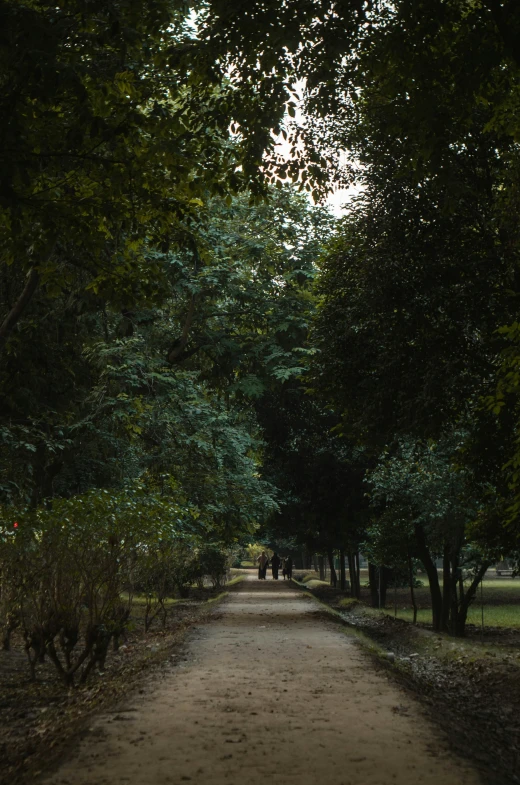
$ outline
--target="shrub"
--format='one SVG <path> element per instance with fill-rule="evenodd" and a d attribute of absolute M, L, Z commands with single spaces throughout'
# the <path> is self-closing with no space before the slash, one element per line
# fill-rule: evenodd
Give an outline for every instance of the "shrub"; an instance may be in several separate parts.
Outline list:
<path fill-rule="evenodd" d="M 68 686 L 85 681 L 95 666 L 103 668 L 111 639 L 116 649 L 128 622 L 137 580 L 145 584 L 151 605 L 147 617 L 148 626 L 153 621 L 155 604 L 160 612 L 165 613 L 165 598 L 185 591 L 194 575 L 193 542 L 177 533 L 182 521 L 180 509 L 167 500 L 146 493 L 142 486 L 115 494 L 104 491 L 96 491 L 69 499 L 57 499 L 47 507 L 24 512 L 18 516 L 19 527 L 14 531 L 12 510 L 0 509 L 0 608 L 4 647 L 8 648 L 13 627 L 21 626 L 31 674 L 34 679 L 38 663 L 47 655 L 54 664 L 63 682 Z"/>
<path fill-rule="evenodd" d="M 229 568 L 229 558 L 227 553 L 221 548 L 216 545 L 208 545 L 199 550 L 198 559 L 198 575 L 207 576 L 211 581 L 213 588 L 220 588 L 226 579 Z"/>

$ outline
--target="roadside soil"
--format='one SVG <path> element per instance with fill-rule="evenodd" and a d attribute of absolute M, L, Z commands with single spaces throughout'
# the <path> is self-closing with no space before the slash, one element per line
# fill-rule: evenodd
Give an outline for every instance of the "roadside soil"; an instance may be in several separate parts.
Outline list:
<path fill-rule="evenodd" d="M 343 785 L 476 785 L 482 781 L 475 768 L 452 754 L 447 737 L 426 718 L 425 714 L 409 692 L 384 671 L 376 669 L 370 655 L 359 646 L 355 636 L 329 618 L 310 595 L 282 581 L 259 581 L 252 578 L 234 587 L 229 597 L 215 612 L 210 622 L 191 628 L 183 660 L 170 663 L 142 683 L 125 701 L 96 716 L 59 766 L 36 781 L 48 785 L 157 785 L 193 782 L 199 785 L 259 785 L 271 776 L 285 785 L 310 785 L 320 781 Z"/>
<path fill-rule="evenodd" d="M 482 642 L 477 630 L 471 628 L 466 639 L 452 638 L 372 610 L 362 603 L 354 602 L 346 608 L 339 605 L 345 594 L 324 585 L 313 590 L 312 594 L 338 612 L 345 623 L 361 632 L 379 648 L 378 662 L 392 672 L 396 679 L 411 689 L 429 712 L 433 721 L 448 734 L 451 748 L 457 753 L 479 763 L 484 781 L 492 785 L 509 785 L 520 782 L 520 657 L 518 631 L 486 629 Z"/>
<path fill-rule="evenodd" d="M 0 784 L 19 785 L 34 781 L 34 774 L 64 753 L 72 736 L 82 728 L 90 715 L 122 698 L 131 688 L 140 689 L 151 671 L 162 667 L 165 661 L 174 662 L 183 658 L 182 645 L 191 626 L 205 620 L 214 610 L 214 606 L 202 600 L 213 594 L 206 590 L 198 599 L 179 602 L 169 608 L 167 622 L 164 629 L 157 618 L 148 633 L 144 633 L 144 619 L 142 609 L 138 605 L 134 610 L 130 627 L 118 651 L 109 653 L 103 673 L 93 672 L 85 686 L 68 690 L 60 680 L 55 668 L 47 657 L 44 663 L 38 665 L 36 681 L 31 682 L 22 637 L 18 631 L 14 633 L 10 652 L 0 650 Z"/>

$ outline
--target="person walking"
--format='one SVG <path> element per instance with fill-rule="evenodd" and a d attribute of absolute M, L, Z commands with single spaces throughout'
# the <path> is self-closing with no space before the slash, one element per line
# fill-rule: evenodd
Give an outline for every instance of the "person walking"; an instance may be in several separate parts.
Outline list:
<path fill-rule="evenodd" d="M 258 577 L 260 579 L 266 579 L 266 573 L 269 562 L 268 558 L 264 550 L 257 560 L 259 564 Z"/>
<path fill-rule="evenodd" d="M 292 556 L 287 556 L 284 563 L 284 569 L 288 580 L 292 579 L 292 573 L 293 567 Z"/>
<path fill-rule="evenodd" d="M 274 580 L 278 580 L 278 573 L 281 561 L 279 557 L 275 551 L 271 560 L 272 574 Z"/>

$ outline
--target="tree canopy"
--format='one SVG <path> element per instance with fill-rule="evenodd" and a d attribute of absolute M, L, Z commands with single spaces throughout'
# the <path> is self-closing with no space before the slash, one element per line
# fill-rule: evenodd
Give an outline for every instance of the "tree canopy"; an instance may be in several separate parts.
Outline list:
<path fill-rule="evenodd" d="M 191 534 L 219 547 L 248 537 L 262 521 L 271 533 L 330 556 L 337 549 L 352 560 L 361 544 L 382 569 L 420 558 L 430 571 L 432 597 L 439 599 L 432 563 L 442 557 L 448 593 L 434 611 L 435 623 L 461 633 L 476 578 L 501 549 L 514 554 L 520 544 L 518 256 L 520 8 L 513 0 L 396 1 L 320 0 L 93 1 L 3 0 L 0 4 L 0 397 L 0 497 L 5 521 L 25 515 L 33 526 L 50 525 L 48 511 L 92 503 L 101 519 L 113 515 L 104 494 L 118 507 L 140 490 L 139 500 L 189 522 Z M 309 205 L 332 187 L 357 181 L 362 190 L 337 223 L 323 207 Z M 466 564 L 471 590 L 464 593 L 456 580 Z M 284 158 L 276 145 L 284 137 L 292 153 Z"/>

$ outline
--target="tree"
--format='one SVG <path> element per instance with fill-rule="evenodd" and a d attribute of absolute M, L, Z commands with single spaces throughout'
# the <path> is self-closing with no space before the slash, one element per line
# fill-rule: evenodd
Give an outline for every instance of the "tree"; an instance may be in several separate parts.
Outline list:
<path fill-rule="evenodd" d="M 468 608 L 475 598 L 477 586 L 494 558 L 492 552 L 477 548 L 467 537 L 468 524 L 475 518 L 483 497 L 469 472 L 453 467 L 454 455 L 463 439 L 456 433 L 437 444 L 403 444 L 392 454 L 383 455 L 377 467 L 369 475 L 372 503 L 381 510 L 370 533 L 374 545 L 379 548 L 383 563 L 388 564 L 389 555 L 388 544 L 393 543 L 393 560 L 400 555 L 403 562 L 411 557 L 420 559 L 428 575 L 432 604 L 433 629 L 450 631 L 454 635 L 464 635 Z M 443 581 L 441 590 L 435 561 L 438 557 L 443 559 Z"/>
<path fill-rule="evenodd" d="M 163 301 L 164 271 L 160 257 L 143 257 L 143 248 L 187 247 L 191 245 L 208 196 L 226 196 L 248 185 L 253 195 L 265 193 L 265 175 L 260 163 L 264 149 L 272 145 L 271 130 L 279 132 L 287 93 L 279 86 L 280 103 L 276 112 L 263 110 L 261 95 L 249 89 L 238 90 L 227 75 L 205 53 L 205 43 L 197 34 L 190 4 L 169 0 L 91 3 L 87 8 L 78 0 L 62 3 L 4 0 L 0 10 L 3 48 L 0 69 L 4 99 L 1 111 L 1 169 L 0 240 L 4 294 L 0 340 L 5 343 L 38 290 L 49 301 L 79 284 L 82 289 L 99 294 L 116 309 Z M 232 135 L 229 129 L 237 121 L 241 130 Z"/>
<path fill-rule="evenodd" d="M 36 292 L 30 316 L 17 326 L 17 354 L 4 354 L 1 392 L 5 403 L 0 427 L 6 449 L 0 462 L 0 486 L 4 500 L 16 503 L 22 499 L 36 505 L 49 496 L 84 492 L 93 487 L 114 486 L 147 470 L 158 474 L 175 472 L 185 492 L 202 501 L 204 490 L 215 494 L 205 500 L 218 505 L 235 496 L 232 506 L 218 512 L 231 526 L 234 519 L 254 521 L 256 512 L 249 518 L 244 493 L 264 494 L 254 476 L 262 447 L 249 401 L 278 380 L 300 373 L 305 350 L 301 344 L 306 325 L 312 265 L 330 225 L 330 217 L 322 210 L 312 210 L 305 200 L 287 191 L 275 191 L 269 204 L 249 207 L 245 198 L 228 204 L 215 200 L 194 261 L 194 250 L 146 251 L 146 258 L 160 258 L 165 274 L 162 306 L 134 307 L 119 313 L 101 295 L 76 288 L 55 298 L 53 307 Z M 174 335 L 187 337 L 180 351 Z M 47 330 L 39 329 L 44 318 Z"/>
<path fill-rule="evenodd" d="M 300 548 L 310 553 L 317 553 L 328 559 L 333 582 L 335 581 L 334 553 L 340 552 L 340 587 L 345 588 L 344 562 L 347 555 L 350 569 L 352 595 L 359 596 L 359 565 L 355 563 L 366 520 L 366 490 L 362 482 L 367 464 L 366 451 L 356 448 L 333 432 L 339 421 L 334 413 L 325 409 L 305 391 L 303 384 L 295 380 L 278 387 L 263 396 L 256 406 L 266 441 L 264 464 L 264 475 L 279 488 L 280 507 L 263 528 L 271 542 L 289 538 L 293 540 L 295 549 Z"/>
<path fill-rule="evenodd" d="M 350 419 L 360 431 L 378 432 L 385 441 L 391 433 L 408 431 L 433 436 L 478 404 L 478 396 L 485 394 L 503 344 L 496 330 L 506 315 L 515 311 L 511 294 L 518 284 L 508 236 L 499 235 L 501 212 L 500 191 L 508 170 L 486 139 L 462 145 L 450 168 L 449 179 L 425 177 L 418 183 L 415 177 L 398 177 L 399 160 L 387 161 L 384 150 L 375 151 L 371 169 L 365 173 L 367 189 L 350 212 L 323 266 L 318 285 L 322 299 L 313 337 L 319 351 L 315 365 L 314 383 L 340 408 L 351 413 Z"/>
<path fill-rule="evenodd" d="M 152 484 L 139 480 L 116 492 L 94 490 L 70 499 L 57 499 L 38 509 L 0 507 L 0 569 L 2 580 L 2 600 L 7 599 L 4 591 L 9 580 L 9 604 L 2 608 L 8 623 L 13 616 L 22 630 L 33 679 L 39 662 L 48 654 L 65 686 L 72 686 L 76 681 L 85 682 L 94 667 L 103 667 L 111 639 L 117 641 L 128 619 L 137 576 L 151 549 L 165 543 L 190 542 L 192 548 L 208 530 L 201 527 L 194 507 L 156 492 Z M 175 572 L 179 560 L 169 559 L 170 572 Z M 13 515 L 16 515 L 17 528 L 13 529 Z"/>
<path fill-rule="evenodd" d="M 515 317 L 518 279 L 516 240 L 505 219 L 503 195 L 516 165 L 514 147 L 475 130 L 469 135 L 454 123 L 449 132 L 459 134 L 459 143 L 452 145 L 445 171 L 403 174 L 408 150 L 398 139 L 372 143 L 371 162 L 364 175 L 367 187 L 344 222 L 342 230 L 323 265 L 318 287 L 322 298 L 313 336 L 317 349 L 312 370 L 312 387 L 343 414 L 343 431 L 370 447 L 375 454 L 401 440 L 445 439 L 454 429 L 464 430 L 466 441 L 455 461 L 466 465 L 477 478 L 481 488 L 488 486 L 491 517 L 496 521 L 497 506 L 492 493 L 503 496 L 502 510 L 513 504 L 507 476 L 501 472 L 513 445 L 510 431 L 514 426 L 513 390 L 505 385 L 496 397 L 497 370 L 506 359 L 503 322 Z M 366 125 L 382 133 L 382 119 L 368 115 Z M 504 529 L 503 547 L 510 549 L 510 536 Z"/>

